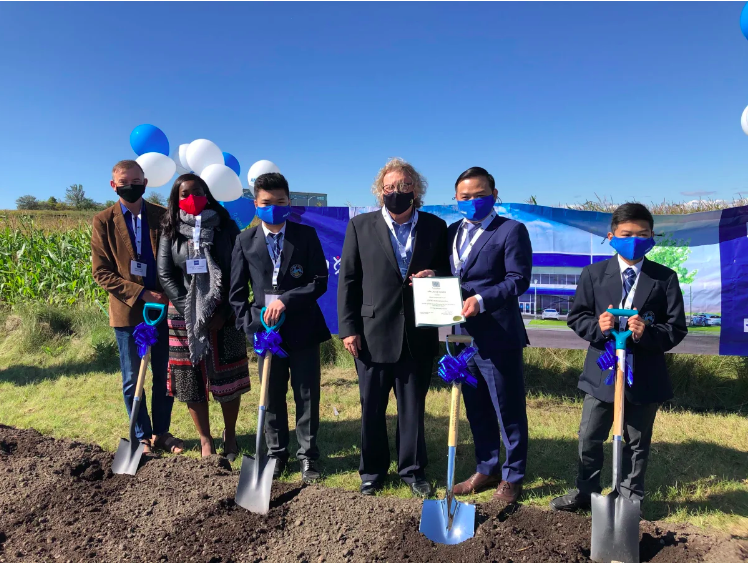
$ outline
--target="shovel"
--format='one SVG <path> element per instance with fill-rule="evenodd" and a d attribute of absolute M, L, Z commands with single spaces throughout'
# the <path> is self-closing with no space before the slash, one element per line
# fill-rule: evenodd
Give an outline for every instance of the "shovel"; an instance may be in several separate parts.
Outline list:
<path fill-rule="evenodd" d="M 624 424 L 625 370 L 626 360 L 626 343 L 633 331 L 618 331 L 614 329 L 610 332 L 615 338 L 617 362 L 614 403 L 613 460 L 613 491 L 607 495 L 591 494 L 592 527 L 591 558 L 597 562 L 616 562 L 639 563 L 639 545 L 640 501 L 631 499 L 620 493 L 622 466 L 622 439 Z M 638 310 L 618 309 L 606 310 L 617 317 L 629 317 L 638 314 Z"/>
<path fill-rule="evenodd" d="M 139 325 L 134 333 L 137 338 L 139 331 L 149 336 L 144 344 L 147 344 L 146 351 L 141 361 L 130 418 L 129 439 L 121 439 L 112 464 L 112 471 L 116 474 L 136 475 L 137 470 L 145 447 L 136 436 L 135 427 L 142 399 L 142 395 L 146 374 L 150 359 L 151 344 L 155 343 L 157 335 L 155 327 L 161 322 L 166 314 L 166 305 L 147 302 L 144 307 L 143 315 L 145 326 L 150 328 L 144 328 Z M 148 315 L 149 310 L 159 311 L 158 319 L 152 320 Z"/>
<path fill-rule="evenodd" d="M 274 344 L 276 348 L 265 348 L 258 413 L 255 457 L 243 456 L 239 480 L 236 492 L 235 503 L 251 512 L 261 514 L 267 514 L 270 507 L 270 501 L 274 470 L 277 459 L 262 453 L 262 445 L 268 388 L 272 358 L 275 350 L 279 356 L 285 357 L 286 353 L 278 347 L 281 340 L 276 332 L 286 318 L 284 312 L 276 324 L 272 327 L 267 326 L 264 319 L 266 308 L 263 307 L 260 315 L 261 321 L 266 330 L 266 333 L 255 333 L 255 348 L 258 353 L 259 339 L 268 339 L 269 334 L 278 339 Z"/>
<path fill-rule="evenodd" d="M 460 378 L 452 381 L 452 391 L 449 427 L 447 480 L 446 497 L 442 500 L 424 500 L 423 505 L 420 526 L 420 532 L 433 542 L 449 545 L 458 544 L 474 536 L 475 528 L 475 506 L 457 501 L 453 493 L 455 462 L 462 382 Z M 463 335 L 448 335 L 446 342 L 446 347 L 450 356 L 449 342 L 473 343 L 473 338 Z"/>

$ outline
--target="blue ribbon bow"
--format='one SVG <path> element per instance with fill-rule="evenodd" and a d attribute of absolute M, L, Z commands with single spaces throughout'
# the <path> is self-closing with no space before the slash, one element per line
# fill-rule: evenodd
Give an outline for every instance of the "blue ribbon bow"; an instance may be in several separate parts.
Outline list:
<path fill-rule="evenodd" d="M 158 339 L 158 332 L 156 327 L 143 322 L 136 326 L 133 333 L 134 340 L 138 348 L 138 353 L 139 357 L 143 358 L 147 352 L 150 346 L 154 345 Z"/>
<path fill-rule="evenodd" d="M 272 326 L 267 325 L 264 318 L 266 307 L 262 307 L 260 315 L 260 320 L 265 330 L 254 333 L 254 350 L 258 356 L 263 357 L 270 351 L 274 355 L 284 358 L 289 355 L 280 347 L 282 340 L 278 330 L 285 319 L 285 313 L 282 313 L 280 319 Z"/>
<path fill-rule="evenodd" d="M 618 359 L 616 352 L 615 343 L 613 340 L 607 342 L 605 350 L 600 356 L 597 361 L 597 364 L 601 370 L 605 370 L 612 369 L 605 381 L 605 385 L 610 385 L 614 384 L 616 374 Z M 631 349 L 626 349 L 625 372 L 626 381 L 629 387 L 632 387 L 633 383 L 633 376 L 631 367 L 627 363 L 627 356 L 632 354 Z"/>
<path fill-rule="evenodd" d="M 455 382 L 462 384 L 464 383 L 476 388 L 477 386 L 477 380 L 468 370 L 468 361 L 476 354 L 477 350 L 474 346 L 469 346 L 456 356 L 451 356 L 450 351 L 439 360 L 438 367 L 438 375 L 446 382 L 451 384 Z"/>

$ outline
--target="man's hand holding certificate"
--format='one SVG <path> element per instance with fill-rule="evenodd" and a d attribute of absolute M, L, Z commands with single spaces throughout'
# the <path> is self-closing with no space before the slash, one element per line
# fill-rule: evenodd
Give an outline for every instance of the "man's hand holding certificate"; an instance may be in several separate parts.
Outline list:
<path fill-rule="evenodd" d="M 455 277 L 415 277 L 412 281 L 414 296 L 415 322 L 417 327 L 426 326 L 445 326 L 466 321 L 462 314 L 463 304 L 459 279 Z"/>

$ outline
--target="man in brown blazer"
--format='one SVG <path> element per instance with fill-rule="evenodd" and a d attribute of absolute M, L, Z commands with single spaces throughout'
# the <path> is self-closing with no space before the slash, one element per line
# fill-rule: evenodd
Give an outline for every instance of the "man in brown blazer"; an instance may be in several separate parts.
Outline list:
<path fill-rule="evenodd" d="M 93 278 L 109 293 L 109 321 L 114 329 L 120 355 L 125 405 L 129 417 L 132 408 L 140 362 L 133 334 L 134 327 L 143 321 L 143 310 L 145 303 L 168 304 L 168 299 L 162 291 L 157 275 L 155 260 L 164 208 L 146 201 L 142 198 L 147 182 L 142 169 L 135 160 L 122 160 L 113 167 L 110 185 L 119 197 L 118 203 L 94 216 L 91 246 Z M 152 400 L 153 429 L 148 413 L 145 393 L 136 424 L 136 435 L 145 446 L 144 452 L 149 452 L 154 447 L 174 453 L 183 452 L 183 442 L 169 433 L 173 399 L 167 392 L 168 332 L 166 320 L 158 326 L 158 342 L 151 348 L 151 365 L 153 377 Z"/>

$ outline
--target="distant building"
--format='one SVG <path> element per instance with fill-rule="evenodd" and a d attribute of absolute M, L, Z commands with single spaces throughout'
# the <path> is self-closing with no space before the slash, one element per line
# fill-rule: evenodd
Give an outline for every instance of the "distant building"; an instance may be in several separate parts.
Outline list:
<path fill-rule="evenodd" d="M 290 192 L 291 204 L 293 206 L 310 206 L 327 207 L 327 194 L 317 193 Z M 254 195 L 252 189 L 244 188 L 243 191 L 243 196 L 250 199 L 254 199 Z"/>

